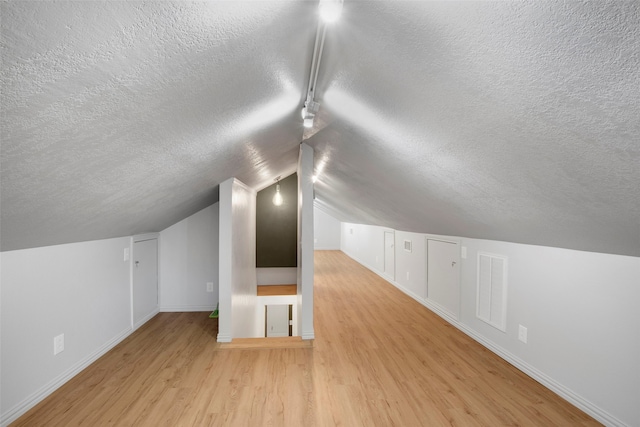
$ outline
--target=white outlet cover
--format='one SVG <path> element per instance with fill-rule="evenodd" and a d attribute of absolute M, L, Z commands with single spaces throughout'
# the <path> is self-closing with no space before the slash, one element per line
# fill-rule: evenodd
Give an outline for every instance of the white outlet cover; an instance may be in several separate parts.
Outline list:
<path fill-rule="evenodd" d="M 64 334 L 57 335 L 59 336 L 54 337 L 54 355 L 56 355 L 63 351 L 64 351 Z"/>
<path fill-rule="evenodd" d="M 213 292 L 213 282 L 207 282 L 206 287 L 207 285 L 207 292 Z"/>
<path fill-rule="evenodd" d="M 124 255 L 123 260 L 125 261 L 129 261 L 130 257 L 130 252 L 129 248 L 124 248 Z"/>
<path fill-rule="evenodd" d="M 522 342 L 525 343 L 527 343 L 527 328 L 521 325 L 519 325 L 518 335 L 518 339 Z"/>

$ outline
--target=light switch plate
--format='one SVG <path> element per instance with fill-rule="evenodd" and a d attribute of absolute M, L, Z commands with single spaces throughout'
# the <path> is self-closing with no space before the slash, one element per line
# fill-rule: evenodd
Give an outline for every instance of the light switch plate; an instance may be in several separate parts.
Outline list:
<path fill-rule="evenodd" d="M 213 284 L 214 286 L 213 282 L 207 282 L 206 285 L 207 292 L 213 292 Z"/>

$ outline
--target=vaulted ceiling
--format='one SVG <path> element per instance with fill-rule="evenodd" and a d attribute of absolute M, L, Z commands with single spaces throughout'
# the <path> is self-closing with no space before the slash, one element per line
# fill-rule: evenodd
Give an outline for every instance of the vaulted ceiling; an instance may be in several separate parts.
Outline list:
<path fill-rule="evenodd" d="M 2 251 L 159 231 L 217 200 L 218 184 L 233 175 L 258 190 L 295 170 L 299 143 L 303 140 L 315 149 L 317 204 L 342 220 L 388 226 L 402 230 L 480 238 L 640 256 L 640 2 L 487 2 L 345 1 L 342 19 L 328 28 L 315 98 L 322 104 L 313 129 L 305 133 L 299 113 L 306 94 L 317 22 L 317 2 L 294 1 L 58 2 L 0 2 L 2 62 L 1 229 Z"/>

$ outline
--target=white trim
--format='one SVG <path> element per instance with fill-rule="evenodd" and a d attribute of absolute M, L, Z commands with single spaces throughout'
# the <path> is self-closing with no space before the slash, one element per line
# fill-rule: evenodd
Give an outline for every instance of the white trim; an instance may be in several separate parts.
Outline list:
<path fill-rule="evenodd" d="M 135 243 L 148 240 L 159 239 L 160 233 L 157 233 L 153 232 L 155 233 L 150 233 L 140 234 L 132 236 L 133 242 Z"/>
<path fill-rule="evenodd" d="M 158 307 L 157 309 L 157 306 L 154 310 L 144 317 L 136 324 L 135 324 L 133 329 L 134 331 L 138 329 L 147 322 L 160 312 Z"/>
<path fill-rule="evenodd" d="M 215 310 L 215 305 L 195 305 L 190 306 L 176 305 L 170 305 L 168 306 L 160 307 L 159 312 L 210 312 Z"/>
<path fill-rule="evenodd" d="M 346 252 L 342 252 L 373 272 L 439 316 L 464 333 L 544 386 L 608 427 L 631 427 L 611 414 L 579 395 L 560 383 L 503 348 L 495 344 L 478 333 L 466 325 L 448 316 L 446 312 L 440 310 L 433 302 L 423 299 L 394 282 L 388 280 L 385 276 L 353 256 Z"/>
<path fill-rule="evenodd" d="M 130 311 L 129 315 L 130 319 L 130 327 L 132 331 L 133 329 L 134 320 L 133 317 L 134 308 L 133 305 L 133 273 L 134 275 L 133 269 L 134 261 L 133 263 L 134 253 L 133 249 L 134 241 L 132 235 L 129 239 L 129 299 L 129 305 Z"/>
<path fill-rule="evenodd" d="M 311 340 L 315 339 L 315 337 L 314 332 L 306 332 L 302 334 L 301 339 L 304 340 Z"/>
<path fill-rule="evenodd" d="M 227 335 L 218 334 L 217 337 L 217 342 L 222 343 L 228 343 L 232 341 L 232 340 L 231 336 Z"/>
<path fill-rule="evenodd" d="M 132 328 L 127 328 L 88 356 L 77 363 L 59 375 L 3 414 L 0 423 L 3 427 L 8 425 L 17 419 L 86 368 L 117 345 L 133 333 Z"/>
<path fill-rule="evenodd" d="M 253 195 L 257 195 L 257 191 L 250 187 L 246 184 L 238 179 L 234 177 L 233 179 L 233 183 L 241 187 L 249 192 Z M 274 183 L 270 183 L 267 187 L 273 184 Z"/>

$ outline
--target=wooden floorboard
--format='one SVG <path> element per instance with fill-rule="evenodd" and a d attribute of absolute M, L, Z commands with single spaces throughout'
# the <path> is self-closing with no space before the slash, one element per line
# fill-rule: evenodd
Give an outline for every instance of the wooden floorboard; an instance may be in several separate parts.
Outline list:
<path fill-rule="evenodd" d="M 320 251 L 315 254 L 315 339 L 312 347 L 219 350 L 216 342 L 217 320 L 207 318 L 209 313 L 161 313 L 14 423 L 15 426 L 424 426 L 592 426 L 600 424 L 465 335 L 415 301 L 338 251 Z"/>
<path fill-rule="evenodd" d="M 293 295 L 297 294 L 297 284 L 291 284 L 289 285 L 261 285 L 257 286 L 257 296 L 272 296 Z"/>

